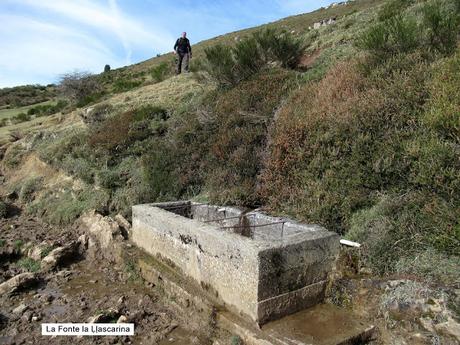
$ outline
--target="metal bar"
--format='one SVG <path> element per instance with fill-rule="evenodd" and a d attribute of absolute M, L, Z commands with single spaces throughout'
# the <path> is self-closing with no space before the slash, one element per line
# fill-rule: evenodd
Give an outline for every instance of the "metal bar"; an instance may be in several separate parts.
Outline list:
<path fill-rule="evenodd" d="M 204 222 L 202 223 L 207 223 L 223 221 L 225 220 L 238 219 L 247 216 L 253 216 L 256 214 L 246 214 L 238 216 L 224 218 L 213 220 L 202 221 Z"/>
<path fill-rule="evenodd" d="M 283 224 L 287 222 L 285 221 L 275 222 L 266 224 L 256 225 L 252 225 L 253 228 L 260 227 L 264 227 L 272 225 L 281 224 Z M 241 228 L 252 227 L 250 226 L 222 226 L 224 227 L 219 227 L 220 229 L 233 228 Z"/>

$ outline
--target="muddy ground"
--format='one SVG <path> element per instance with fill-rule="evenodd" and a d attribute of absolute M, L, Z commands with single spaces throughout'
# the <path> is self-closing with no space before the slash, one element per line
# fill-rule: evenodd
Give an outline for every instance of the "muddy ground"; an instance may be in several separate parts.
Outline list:
<path fill-rule="evenodd" d="M 28 255 L 33 247 L 44 243 L 53 248 L 77 241 L 82 232 L 77 226 L 67 227 L 58 227 L 45 224 L 40 219 L 25 217 L 18 208 L 12 217 L 0 220 L 1 237 L 0 258 L 0 284 L 21 273 L 37 270 L 37 278 L 31 286 L 12 293 L 5 293 L 0 296 L 0 344 L 157 344 L 161 342 L 174 344 L 176 339 L 170 333 L 176 329 L 178 324 L 174 314 L 160 299 L 155 288 L 146 285 L 128 266 L 118 267 L 101 257 L 87 255 L 77 251 L 72 259 L 49 272 L 43 272 Z M 98 317 L 100 322 L 135 322 L 135 337 L 49 337 L 41 336 L 41 323 L 66 323 L 87 322 Z"/>

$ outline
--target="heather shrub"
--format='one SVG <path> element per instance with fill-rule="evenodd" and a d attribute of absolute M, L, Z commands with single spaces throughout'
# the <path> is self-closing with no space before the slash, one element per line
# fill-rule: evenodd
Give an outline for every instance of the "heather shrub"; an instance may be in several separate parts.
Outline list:
<path fill-rule="evenodd" d="M 264 201 L 273 208 L 307 221 L 320 223 L 332 230 L 343 233 L 348 229 L 351 217 L 354 212 L 373 203 L 375 191 L 404 188 L 408 184 L 410 163 L 405 157 L 405 142 L 412 138 L 415 128 L 412 123 L 423 109 L 424 95 L 424 64 L 415 64 L 411 71 L 401 71 L 390 74 L 385 71 L 385 65 L 367 78 L 361 75 L 356 64 L 342 63 L 331 70 L 321 82 L 302 86 L 282 108 L 271 135 L 270 152 L 267 163 L 260 177 L 260 194 Z M 375 76 L 386 73 L 387 77 L 383 80 Z"/>
<path fill-rule="evenodd" d="M 459 222 L 460 210 L 434 194 L 424 194 L 417 192 L 411 192 L 401 195 L 381 195 L 374 206 L 356 213 L 352 217 L 350 230 L 347 237 L 364 244 L 363 255 L 366 263 L 378 273 L 386 273 L 395 271 L 398 263 L 403 259 L 408 260 L 418 254 L 431 249 L 441 253 L 459 256 L 460 226 Z"/>
<path fill-rule="evenodd" d="M 424 116 L 424 123 L 436 131 L 441 137 L 459 144 L 460 142 L 460 52 L 458 52 L 450 58 L 445 59 L 437 64 L 432 81 L 430 83 L 430 88 L 431 98 Z"/>

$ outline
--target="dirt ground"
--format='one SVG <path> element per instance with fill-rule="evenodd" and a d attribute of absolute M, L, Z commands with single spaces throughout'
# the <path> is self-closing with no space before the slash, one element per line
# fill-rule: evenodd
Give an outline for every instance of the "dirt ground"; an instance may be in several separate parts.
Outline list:
<path fill-rule="evenodd" d="M 33 261 L 24 261 L 26 248 L 42 243 L 55 247 L 74 241 L 81 235 L 77 227 L 62 228 L 50 226 L 35 218 L 28 218 L 16 210 L 16 214 L 7 219 L 0 220 L 0 236 L 2 240 L 0 250 L 0 284 L 18 274 L 32 270 L 37 270 L 37 281 L 29 288 L 21 290 L 13 294 L 4 294 L 0 296 L 0 344 L 156 344 L 163 340 L 174 345 L 175 338 L 169 334 L 179 326 L 174 314 L 160 299 L 154 288 L 147 286 L 130 271 L 128 267 L 117 267 L 101 258 L 89 258 L 84 255 L 77 256 L 70 262 L 49 273 L 42 272 L 32 265 Z M 41 323 L 70 323 L 87 322 L 96 317 L 106 322 L 116 322 L 120 319 L 135 323 L 135 337 L 46 337 L 41 335 Z"/>

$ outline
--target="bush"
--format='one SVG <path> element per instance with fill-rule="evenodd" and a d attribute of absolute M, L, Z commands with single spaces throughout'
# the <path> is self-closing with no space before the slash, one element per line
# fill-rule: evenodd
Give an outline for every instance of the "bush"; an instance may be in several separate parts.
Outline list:
<path fill-rule="evenodd" d="M 20 189 L 19 194 L 19 201 L 24 204 L 28 203 L 32 201 L 33 201 L 34 195 L 37 191 L 39 191 L 42 186 L 43 179 L 40 177 L 33 177 L 24 181 Z"/>
<path fill-rule="evenodd" d="M 416 173 L 415 160 L 405 149 L 418 130 L 417 122 L 422 113 L 427 94 L 425 83 L 429 70 L 417 55 L 411 56 L 404 55 L 398 59 L 393 58 L 375 68 L 369 76 L 361 74 L 359 61 L 355 63 L 342 63 L 331 69 L 322 81 L 305 85 L 295 92 L 280 110 L 272 132 L 265 167 L 259 178 L 259 193 L 265 204 L 281 213 L 287 213 L 305 221 L 319 223 L 338 233 L 345 233 L 349 227 L 349 221 L 355 211 L 373 204 L 376 192 L 384 190 L 404 190 L 410 187 L 412 167 Z M 392 69 L 393 65 L 411 67 L 406 69 Z M 450 169 L 446 159 L 445 171 Z M 456 158 L 453 154 L 450 161 Z"/>
<path fill-rule="evenodd" d="M 172 72 L 169 64 L 165 62 L 163 62 L 158 65 L 152 68 L 150 72 L 151 75 L 153 80 L 158 83 L 164 80 L 170 75 L 172 74 Z"/>
<path fill-rule="evenodd" d="M 213 78 L 222 86 L 232 86 L 252 76 L 257 73 L 268 64 L 273 63 L 278 64 L 285 68 L 296 68 L 305 49 L 304 45 L 290 33 L 270 29 L 266 29 L 255 33 L 241 40 L 232 48 L 218 44 L 205 50 L 208 71 Z"/>
<path fill-rule="evenodd" d="M 101 148 L 114 154 L 117 153 L 121 154 L 131 144 L 137 141 L 141 141 L 153 135 L 163 135 L 166 129 L 164 123 L 169 117 L 168 113 L 164 108 L 149 105 L 117 115 L 108 118 L 98 126 L 93 129 L 88 142 L 90 147 L 97 148 Z"/>
<path fill-rule="evenodd" d="M 438 51 L 443 54 L 451 54 L 456 49 L 457 43 L 457 38 L 459 30 L 458 26 L 459 22 L 459 18 L 450 8 L 446 8 L 446 5 L 438 1 L 433 1 L 426 4 L 423 8 L 423 13 L 424 23 L 427 29 L 428 43 L 428 48 Z"/>
<path fill-rule="evenodd" d="M 122 77 L 115 80 L 115 81 L 113 85 L 113 91 L 117 93 L 125 92 L 133 89 L 141 85 L 143 81 L 135 80 L 129 80 Z"/>
<path fill-rule="evenodd" d="M 382 60 L 399 53 L 406 53 L 412 51 L 420 45 L 420 30 L 414 18 L 410 17 L 405 17 L 400 15 L 391 18 L 384 22 L 375 24 L 362 34 L 358 41 L 358 46 L 372 53 L 377 58 Z"/>
<path fill-rule="evenodd" d="M 109 195 L 106 191 L 89 187 L 79 191 L 73 191 L 69 188 L 64 187 L 60 192 L 48 191 L 46 194 L 42 195 L 27 207 L 27 213 L 39 216 L 51 224 L 64 225 L 70 224 L 74 221 L 84 212 L 93 209 L 101 213 L 106 213 L 108 209 Z"/>
<path fill-rule="evenodd" d="M 263 62 L 261 53 L 256 40 L 254 37 L 249 37 L 243 39 L 237 43 L 233 50 L 235 65 L 236 78 L 238 82 L 247 78 L 255 74 L 262 68 Z"/>
<path fill-rule="evenodd" d="M 416 192 L 403 195 L 385 195 L 381 196 L 375 206 L 357 213 L 352 218 L 350 231 L 346 237 L 364 244 L 363 251 L 365 262 L 378 273 L 387 273 L 394 272 L 400 260 L 409 260 L 419 253 L 423 253 L 427 250 L 434 250 L 440 253 L 459 256 L 460 226 L 459 222 L 460 210 L 434 195 L 426 195 Z"/>
<path fill-rule="evenodd" d="M 67 73 L 61 76 L 59 83 L 59 90 L 63 97 L 69 100 L 69 102 L 78 106 L 83 106 L 97 99 L 102 91 L 101 85 L 100 85 L 95 76 L 88 72 L 70 72 L 72 73 Z"/>
<path fill-rule="evenodd" d="M 27 114 L 23 112 L 11 118 L 12 123 L 15 124 L 25 122 L 30 120 L 31 119 L 30 115 Z"/>
<path fill-rule="evenodd" d="M 385 3 L 382 7 L 378 14 L 378 20 L 381 21 L 385 21 L 395 17 L 401 15 L 404 10 L 411 5 L 415 1 L 411 0 L 390 0 Z"/>
<path fill-rule="evenodd" d="M 260 48 L 262 54 L 264 55 L 267 62 L 272 61 L 277 61 L 285 68 L 296 68 L 302 55 L 304 54 L 305 48 L 301 41 L 288 33 L 284 31 L 278 31 L 268 28 L 255 33 L 254 36 Z"/>
<path fill-rule="evenodd" d="M 235 71 L 236 65 L 233 57 L 232 50 L 229 46 L 225 46 L 221 44 L 216 45 L 205 49 L 205 54 L 207 62 L 206 68 L 210 75 L 222 86 L 228 86 L 235 85 L 237 81 L 235 75 Z"/>

